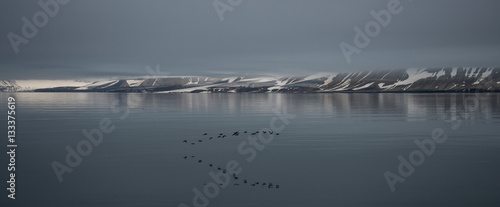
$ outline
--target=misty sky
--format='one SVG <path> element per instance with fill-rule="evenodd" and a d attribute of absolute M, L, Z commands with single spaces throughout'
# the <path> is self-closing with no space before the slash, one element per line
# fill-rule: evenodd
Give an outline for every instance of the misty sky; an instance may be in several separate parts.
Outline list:
<path fill-rule="evenodd" d="M 247 75 L 300 74 L 323 72 L 341 72 L 380 69 L 393 69 L 413 67 L 494 66 L 500 66 L 500 1 L 496 0 L 401 0 L 402 12 L 393 16 L 388 26 L 383 28 L 359 54 L 352 55 L 352 62 L 348 64 L 339 46 L 342 41 L 353 45 L 355 33 L 353 28 L 357 26 L 364 29 L 366 23 L 374 20 L 369 11 L 387 9 L 388 0 L 244 0 L 240 5 L 232 6 L 225 0 L 219 0 L 233 10 L 224 14 L 224 21 L 220 20 L 212 0 L 167 0 L 163 1 L 101 0 L 75 0 L 60 6 L 58 14 L 49 18 L 45 26 L 38 28 L 38 33 L 25 44 L 20 44 L 18 55 L 14 50 L 8 37 L 9 32 L 22 36 L 23 16 L 32 21 L 34 14 L 42 10 L 37 1 L 17 0 L 0 1 L 1 40 L 0 45 L 0 79 L 120 77 L 148 75 L 144 67 L 160 65 L 162 71 L 172 75 L 203 75 L 214 76 Z"/>

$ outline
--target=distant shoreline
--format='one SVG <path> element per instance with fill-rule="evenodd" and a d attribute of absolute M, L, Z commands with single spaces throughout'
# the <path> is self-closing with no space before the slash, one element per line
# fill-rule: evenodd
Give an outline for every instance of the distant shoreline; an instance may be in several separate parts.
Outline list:
<path fill-rule="evenodd" d="M 421 69 L 414 68 L 410 69 L 390 70 L 343 73 L 321 73 L 304 76 L 260 77 L 233 77 L 219 78 L 196 76 L 180 76 L 137 78 L 138 79 L 89 80 L 84 81 L 70 80 L 0 80 L 0 92 L 18 92 L 22 91 L 41 92 L 120 92 L 135 93 L 142 92 L 165 93 L 463 93 L 486 92 L 500 92 L 500 68 L 437 68 L 431 69 L 427 68 Z"/>

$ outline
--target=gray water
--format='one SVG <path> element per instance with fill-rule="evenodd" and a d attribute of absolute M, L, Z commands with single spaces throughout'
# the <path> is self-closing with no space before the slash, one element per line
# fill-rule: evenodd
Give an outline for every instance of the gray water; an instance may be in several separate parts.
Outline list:
<path fill-rule="evenodd" d="M 203 192 L 204 184 L 213 182 L 209 172 L 219 173 L 217 166 L 224 168 L 230 160 L 236 161 L 241 169 L 237 180 L 231 179 L 229 185 L 210 198 L 198 202 L 214 206 L 463 206 L 500 206 L 500 140 L 498 134 L 500 118 L 500 94 L 385 94 L 138 94 L 104 93 L 27 93 L 7 94 L 0 94 L 0 111 L 7 116 L 7 96 L 12 95 L 17 99 L 17 118 L 16 201 L 7 198 L 8 191 L 3 190 L 2 206 L 177 206 L 182 203 L 193 207 L 194 188 Z M 88 140 L 81 131 L 99 128 L 100 120 L 108 120 L 114 129 L 111 133 L 103 133 L 103 141 L 92 150 L 72 172 L 63 174 L 60 183 L 51 165 L 55 161 L 66 165 L 67 146 L 74 149 L 83 140 Z M 399 156 L 409 159 L 409 154 L 419 149 L 414 140 L 432 140 L 432 132 L 441 131 L 448 137 L 443 143 L 435 143 L 435 151 L 425 158 L 403 182 L 395 184 L 395 191 L 391 192 L 383 172 L 389 171 L 398 175 Z M 250 155 L 238 152 L 238 146 L 247 140 L 251 132 L 271 127 L 275 125 L 273 139 L 266 135 L 268 142 L 261 151 L 256 150 L 255 160 L 247 161 Z M 6 167 L 1 167 L 2 180 L 6 181 L 8 174 Z M 263 182 L 281 186 L 277 188 L 261 187 Z M 2 158 L 3 166 L 9 163 L 4 152 Z M 228 135 L 223 139 L 216 138 L 220 132 Z M 236 131 L 240 131 L 240 136 L 231 136 Z M 259 186 L 250 186 L 254 182 L 259 182 Z M 1 126 L 7 125 L 5 118 Z"/>

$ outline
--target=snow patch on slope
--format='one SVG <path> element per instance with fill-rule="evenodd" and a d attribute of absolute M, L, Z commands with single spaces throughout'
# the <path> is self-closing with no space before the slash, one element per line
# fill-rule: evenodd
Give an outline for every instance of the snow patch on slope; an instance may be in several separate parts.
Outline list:
<path fill-rule="evenodd" d="M 141 85 L 144 81 L 145 80 L 128 80 L 126 81 L 129 86 L 132 87 L 136 87 Z"/>
<path fill-rule="evenodd" d="M 483 81 L 489 76 L 490 76 L 493 70 L 493 68 L 489 68 L 484 72 L 482 73 L 481 78 L 476 80 L 473 84 L 473 85 L 477 85 L 478 84 L 482 81 Z M 476 76 L 477 78 L 477 75 Z"/>
<path fill-rule="evenodd" d="M 373 82 L 371 83 L 369 83 L 363 86 L 352 89 L 354 90 L 359 90 L 367 88 L 374 84 Z"/>
<path fill-rule="evenodd" d="M 425 69 L 419 69 L 421 70 L 415 69 L 407 69 L 406 72 L 408 74 L 408 78 L 404 80 L 396 82 L 396 83 L 390 85 L 384 86 L 385 85 L 384 83 L 380 83 L 378 84 L 379 88 L 386 89 L 390 89 L 394 88 L 398 86 L 409 86 L 405 88 L 405 90 L 409 88 L 412 84 L 419 80 L 435 76 L 435 74 L 425 71 Z"/>
<path fill-rule="evenodd" d="M 347 80 L 343 82 L 338 86 L 334 88 L 333 87 L 333 91 L 340 91 L 344 90 L 348 88 L 351 82 L 351 79 L 347 79 Z"/>
<path fill-rule="evenodd" d="M 306 77 L 301 80 L 301 81 L 305 81 L 317 79 L 328 77 L 336 75 L 337 74 L 327 73 L 317 73 Z"/>
<path fill-rule="evenodd" d="M 258 78 L 254 78 L 242 79 L 238 82 L 252 82 L 259 83 L 270 82 L 277 81 L 277 79 L 276 78 L 268 77 L 260 77 Z"/>
<path fill-rule="evenodd" d="M 445 70 L 443 69 L 439 71 L 436 75 L 436 79 L 438 79 L 440 77 L 445 75 Z"/>
<path fill-rule="evenodd" d="M 326 86 L 331 83 L 332 83 L 333 79 L 334 78 L 338 75 L 335 73 L 336 74 L 329 75 L 322 85 L 320 87 Z"/>
<path fill-rule="evenodd" d="M 283 86 L 284 86 L 289 82 L 290 78 L 285 79 L 287 80 L 282 79 L 280 80 L 281 79 L 276 80 L 276 82 L 275 86 L 271 87 L 268 88 L 269 93 L 270 92 L 274 90 L 279 90 L 283 88 Z"/>
<path fill-rule="evenodd" d="M 456 68 L 452 68 L 451 75 L 452 78 L 456 76 L 457 74 L 458 68 L 454 67 Z"/>
<path fill-rule="evenodd" d="M 180 89 L 168 91 L 162 91 L 156 93 L 188 93 L 198 90 L 203 90 L 207 91 L 209 86 L 198 86 L 200 87 L 195 87 Z M 214 86 L 216 85 L 211 85 Z"/>

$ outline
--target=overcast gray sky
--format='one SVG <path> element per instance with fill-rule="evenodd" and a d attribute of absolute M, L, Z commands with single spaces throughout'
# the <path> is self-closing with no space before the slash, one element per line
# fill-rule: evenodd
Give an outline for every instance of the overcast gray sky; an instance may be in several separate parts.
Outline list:
<path fill-rule="evenodd" d="M 62 78 L 110 77 L 119 76 L 145 76 L 145 66 L 160 64 L 162 70 L 172 75 L 205 75 L 214 76 L 227 75 L 298 74 L 322 72 L 338 72 L 415 67 L 500 66 L 500 0 L 401 0 L 402 13 L 393 15 L 388 26 L 383 28 L 360 53 L 352 55 L 351 63 L 347 62 L 339 46 L 342 41 L 354 45 L 354 26 L 364 28 L 366 23 L 375 19 L 370 14 L 371 10 L 379 11 L 387 8 L 388 0 L 244 0 L 240 5 L 232 6 L 225 0 L 218 0 L 231 7 L 232 11 L 223 13 L 224 21 L 220 20 L 212 0 L 166 0 L 162 1 L 140 0 L 75 0 L 60 6 L 58 14 L 49 18 L 45 26 L 38 28 L 38 33 L 25 44 L 20 44 L 16 54 L 7 35 L 11 32 L 22 36 L 23 16 L 32 21 L 34 15 L 42 10 L 37 1 L 17 0 L 0 1 L 0 19 L 1 23 L 0 58 L 1 79 Z"/>

